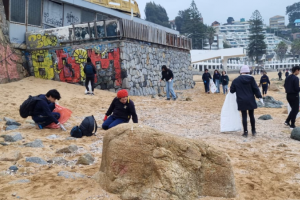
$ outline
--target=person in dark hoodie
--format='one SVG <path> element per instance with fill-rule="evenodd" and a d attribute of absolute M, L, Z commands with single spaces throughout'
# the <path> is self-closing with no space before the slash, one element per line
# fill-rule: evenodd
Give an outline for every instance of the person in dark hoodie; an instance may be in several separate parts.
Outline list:
<path fill-rule="evenodd" d="M 282 71 L 280 70 L 278 74 L 279 80 L 279 81 L 282 80 Z"/>
<path fill-rule="evenodd" d="M 284 124 L 292 129 L 296 128 L 295 127 L 296 118 L 299 111 L 299 94 L 300 90 L 299 83 L 299 79 L 297 76 L 299 75 L 300 67 L 298 66 L 296 66 L 292 68 L 292 74 L 287 77 L 284 84 L 285 90 L 287 94 L 287 100 L 291 108 L 291 111 L 288 116 Z"/>
<path fill-rule="evenodd" d="M 285 75 L 286 79 L 289 75 L 289 71 L 287 70 L 286 70 Z"/>
<path fill-rule="evenodd" d="M 170 100 L 170 92 L 174 100 L 176 100 L 176 95 L 173 88 L 173 81 L 174 77 L 173 72 L 164 65 L 162 67 L 162 77 L 160 81 L 161 81 L 165 80 L 166 82 L 166 89 L 167 99 L 165 100 Z"/>
<path fill-rule="evenodd" d="M 214 73 L 213 77 L 213 81 L 215 84 L 217 89 L 216 93 L 220 93 L 220 81 L 221 75 L 218 70 L 215 70 Z"/>
<path fill-rule="evenodd" d="M 88 56 L 87 61 L 87 62 L 84 67 L 84 72 L 86 76 L 85 84 L 87 92 L 86 94 L 89 94 L 94 95 L 94 80 L 96 72 L 96 68 L 95 67 L 92 63 L 90 58 Z M 91 81 L 91 83 L 92 91 L 89 91 L 89 81 Z"/>
<path fill-rule="evenodd" d="M 250 71 L 249 66 L 245 65 L 241 68 L 240 72 L 241 74 L 238 78 L 234 79 L 230 88 L 230 92 L 233 93 L 237 92 L 236 93 L 238 109 L 242 114 L 242 118 L 243 126 L 244 130 L 243 137 L 247 137 L 248 135 L 247 120 L 247 111 L 248 111 L 250 119 L 252 130 L 252 135 L 255 136 L 256 134 L 254 111 L 257 107 L 257 103 L 256 103 L 254 95 L 258 98 L 259 98 L 262 104 L 264 104 L 263 101 L 262 96 L 258 87 L 255 81 L 254 77 L 250 76 Z"/>
<path fill-rule="evenodd" d="M 133 101 L 129 99 L 127 90 L 123 89 L 118 92 L 116 98 L 114 98 L 106 114 L 104 120 L 103 118 L 104 124 L 103 122 L 102 127 L 105 131 L 113 127 L 123 123 L 128 123 L 132 116 L 132 119 L 134 123 L 138 123 L 138 117 L 136 113 L 135 106 Z"/>
<path fill-rule="evenodd" d="M 226 71 L 222 71 L 222 75 L 220 80 L 222 85 L 223 90 L 223 94 L 227 94 L 228 92 L 229 77 L 228 76 L 226 73 Z"/>
<path fill-rule="evenodd" d="M 261 76 L 259 87 L 262 86 L 263 96 L 264 98 L 267 94 L 267 91 L 270 84 L 269 77 L 267 76 L 267 72 L 264 72 L 262 78 Z"/>
<path fill-rule="evenodd" d="M 58 119 L 60 118 L 60 114 L 52 111 L 55 109 L 55 104 L 56 100 L 60 100 L 61 97 L 59 92 L 54 89 L 49 91 L 44 95 L 42 94 L 37 96 L 41 99 L 36 103 L 36 104 L 33 111 L 32 118 L 33 120 L 36 124 L 37 128 L 42 129 L 52 123 L 54 123 L 60 126 L 63 131 L 67 131 L 66 130 L 63 125 L 59 123 Z"/>
<path fill-rule="evenodd" d="M 210 89 L 209 87 L 210 83 L 210 79 L 212 79 L 212 78 L 209 72 L 208 73 L 208 69 L 205 69 L 205 73 L 203 73 L 202 78 L 205 88 L 205 92 L 209 94 Z"/>

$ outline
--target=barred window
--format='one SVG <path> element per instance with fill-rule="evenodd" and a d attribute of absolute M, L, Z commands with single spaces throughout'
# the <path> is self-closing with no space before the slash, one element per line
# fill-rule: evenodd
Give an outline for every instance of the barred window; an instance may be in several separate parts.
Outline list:
<path fill-rule="evenodd" d="M 81 10 L 81 21 L 82 23 L 93 22 L 95 19 L 96 18 L 96 14 L 94 12 L 87 10 Z"/>
<path fill-rule="evenodd" d="M 33 25 L 40 26 L 41 24 L 41 14 L 42 8 L 41 10 L 42 5 L 42 1 L 40 0 L 29 0 L 28 5 L 28 24 Z"/>
<path fill-rule="evenodd" d="M 24 23 L 25 23 L 25 17 L 26 1 L 24 0 L 11 0 L 11 18 L 10 20 L 15 22 Z"/>

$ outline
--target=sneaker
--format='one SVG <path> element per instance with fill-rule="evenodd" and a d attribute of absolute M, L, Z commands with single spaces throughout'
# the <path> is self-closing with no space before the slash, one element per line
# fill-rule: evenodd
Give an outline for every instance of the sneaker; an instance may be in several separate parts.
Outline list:
<path fill-rule="evenodd" d="M 175 101 L 176 101 L 177 98 L 172 99 Z"/>
<path fill-rule="evenodd" d="M 94 93 L 93 92 L 89 95 L 94 96 Z"/>
<path fill-rule="evenodd" d="M 244 131 L 244 134 L 242 136 L 246 138 L 248 137 L 248 131 Z"/>
<path fill-rule="evenodd" d="M 290 127 L 291 125 L 287 122 L 285 122 L 284 125 Z"/>
<path fill-rule="evenodd" d="M 292 130 L 297 127 L 294 125 L 290 125 L 290 129 Z"/>
<path fill-rule="evenodd" d="M 165 99 L 168 100 L 170 100 L 170 98 Z"/>
<path fill-rule="evenodd" d="M 252 136 L 256 136 L 256 130 L 254 128 L 252 131 Z"/>
<path fill-rule="evenodd" d="M 85 95 L 89 95 L 91 93 L 89 91 L 85 93 Z"/>

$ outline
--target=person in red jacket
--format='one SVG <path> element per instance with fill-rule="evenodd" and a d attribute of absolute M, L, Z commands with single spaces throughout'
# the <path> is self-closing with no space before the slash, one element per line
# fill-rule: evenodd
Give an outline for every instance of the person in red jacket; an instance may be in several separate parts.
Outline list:
<path fill-rule="evenodd" d="M 123 123 L 128 123 L 132 116 L 132 119 L 134 123 L 138 123 L 138 117 L 136 113 L 135 106 L 132 100 L 129 99 L 127 90 L 123 89 L 124 90 L 120 90 L 117 94 L 117 97 L 113 100 L 107 112 L 103 121 L 102 127 L 105 131 L 113 127 Z"/>

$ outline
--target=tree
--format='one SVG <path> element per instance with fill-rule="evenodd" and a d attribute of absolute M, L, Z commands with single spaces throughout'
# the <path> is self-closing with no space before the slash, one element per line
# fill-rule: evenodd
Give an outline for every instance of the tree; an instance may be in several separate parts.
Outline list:
<path fill-rule="evenodd" d="M 288 15 L 289 19 L 289 27 L 296 27 L 294 26 L 294 22 L 296 19 L 300 19 L 300 2 L 296 3 L 293 3 L 295 4 L 286 7 L 286 14 Z"/>
<path fill-rule="evenodd" d="M 171 28 L 170 24 L 169 23 L 169 19 L 166 10 L 160 5 L 158 5 L 153 2 L 150 2 L 146 4 L 145 10 L 146 20 L 152 22 L 166 27 Z"/>
<path fill-rule="evenodd" d="M 284 58 L 287 52 L 288 47 L 287 44 L 282 41 L 277 45 L 277 46 L 275 50 L 276 53 L 278 58 L 282 61 Z"/>
<path fill-rule="evenodd" d="M 232 48 L 231 47 L 227 42 L 223 41 L 223 47 L 224 49 L 228 48 Z"/>
<path fill-rule="evenodd" d="M 299 57 L 300 53 L 300 39 L 296 39 L 298 40 L 294 40 L 292 44 L 291 50 L 291 54 L 292 53 L 294 58 L 295 58 L 297 54 Z"/>
<path fill-rule="evenodd" d="M 234 19 L 233 17 L 228 17 L 227 22 L 229 24 L 233 24 L 231 23 L 235 20 Z"/>
<path fill-rule="evenodd" d="M 208 27 L 206 32 L 207 34 L 208 41 L 210 46 L 210 51 L 211 49 L 211 45 L 213 44 L 214 40 L 214 38 L 216 31 L 214 27 Z"/>
<path fill-rule="evenodd" d="M 178 31 L 182 34 L 192 39 L 193 49 L 203 49 L 202 45 L 204 40 L 206 37 L 206 27 L 203 23 L 202 20 L 203 20 L 201 15 L 194 1 L 195 0 L 193 0 L 189 8 L 185 10 L 179 11 L 178 15 L 175 19 L 175 23 Z"/>
<path fill-rule="evenodd" d="M 249 22 L 250 22 L 250 32 L 251 34 L 249 38 L 249 44 L 247 49 L 249 58 L 256 61 L 257 64 L 259 61 L 259 57 L 265 54 L 267 46 L 264 41 L 265 37 L 263 31 L 263 21 L 260 13 L 257 9 L 252 15 L 252 16 Z"/>

